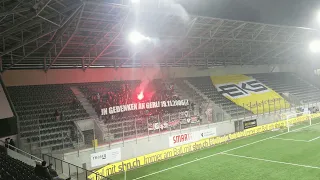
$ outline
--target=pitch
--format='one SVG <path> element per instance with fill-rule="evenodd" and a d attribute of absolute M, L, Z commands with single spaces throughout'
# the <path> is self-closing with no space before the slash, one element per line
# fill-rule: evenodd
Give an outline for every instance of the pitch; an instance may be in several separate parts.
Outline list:
<path fill-rule="evenodd" d="M 312 125 L 310 126 L 309 121 L 291 127 L 289 132 L 285 129 L 265 133 L 237 140 L 232 142 L 182 156 L 136 169 L 128 172 L 112 176 L 111 179 L 116 180 L 166 180 L 170 179 L 179 180 L 195 180 L 199 179 L 204 180 L 241 180 L 245 179 L 256 180 L 313 180 L 320 179 L 320 118 L 312 120 Z"/>

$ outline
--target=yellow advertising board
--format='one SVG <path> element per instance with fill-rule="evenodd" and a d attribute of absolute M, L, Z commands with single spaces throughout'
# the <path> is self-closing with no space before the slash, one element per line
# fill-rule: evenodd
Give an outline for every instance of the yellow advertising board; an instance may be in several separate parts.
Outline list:
<path fill-rule="evenodd" d="M 262 83 L 251 77 L 244 75 L 230 75 L 226 76 L 212 76 L 211 79 L 213 84 L 220 93 L 227 98 L 232 101 L 239 106 L 243 107 L 248 110 L 253 112 L 255 114 L 260 114 L 290 107 L 289 103 L 284 99 L 277 93 Z"/>
<path fill-rule="evenodd" d="M 274 123 L 264 125 L 255 127 L 239 132 L 217 137 L 212 137 L 203 139 L 199 141 L 164 150 L 130 159 L 108 165 L 101 168 L 95 172 L 104 176 L 108 176 L 127 171 L 140 167 L 161 161 L 178 156 L 188 153 L 211 147 L 220 144 L 236 139 L 249 136 L 283 127 L 287 127 L 287 121 L 290 124 L 295 124 L 300 122 L 307 121 L 310 117 L 310 115 L 302 115 L 302 116 L 297 117 L 286 120 L 279 121 Z M 87 179 L 94 180 L 100 179 L 95 174 L 91 174 Z M 312 118 L 320 117 L 320 113 L 311 115 Z"/>

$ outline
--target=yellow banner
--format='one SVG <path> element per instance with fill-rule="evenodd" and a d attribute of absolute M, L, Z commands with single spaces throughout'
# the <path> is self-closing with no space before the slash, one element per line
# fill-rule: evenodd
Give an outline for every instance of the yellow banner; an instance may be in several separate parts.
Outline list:
<path fill-rule="evenodd" d="M 315 114 L 308 115 L 304 115 L 297 117 L 291 118 L 287 120 L 284 120 L 269 124 L 267 124 L 255 127 L 238 132 L 233 133 L 222 136 L 206 138 L 196 142 L 191 143 L 160 151 L 130 159 L 119 162 L 105 166 L 94 172 L 104 176 L 109 176 L 126 171 L 138 168 L 143 166 L 162 161 L 185 154 L 207 148 L 233 140 L 244 137 L 250 136 L 269 131 L 273 130 L 278 128 L 287 127 L 287 123 L 294 124 L 302 122 L 307 121 L 311 118 L 315 118 L 320 117 L 320 112 Z M 96 176 L 96 174 L 92 174 L 88 176 L 88 179 L 93 180 L 98 180 L 102 179 L 102 176 Z"/>
<path fill-rule="evenodd" d="M 238 105 L 248 110 L 253 112 L 255 114 L 260 114 L 268 112 L 273 112 L 273 111 L 290 107 L 289 103 L 284 100 L 280 95 L 262 83 L 251 77 L 244 75 L 230 75 L 226 76 L 212 76 L 211 79 L 213 84 L 221 94 Z"/>

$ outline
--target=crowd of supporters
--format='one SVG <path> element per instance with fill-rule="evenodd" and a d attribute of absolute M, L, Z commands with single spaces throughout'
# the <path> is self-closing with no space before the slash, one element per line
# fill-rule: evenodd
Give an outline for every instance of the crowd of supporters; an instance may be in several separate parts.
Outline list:
<path fill-rule="evenodd" d="M 145 83 L 140 83 L 124 82 L 120 84 L 114 83 L 113 85 L 112 83 L 105 87 L 97 88 L 93 88 L 86 94 L 88 98 L 92 103 L 98 115 L 102 114 L 101 113 L 101 109 L 106 108 L 127 104 L 141 102 L 160 101 L 177 100 L 181 99 L 175 94 L 174 87 L 174 83 L 167 82 L 160 80 L 155 80 Z M 172 107 L 168 108 L 157 108 L 146 110 L 140 110 L 121 113 L 100 117 L 105 121 L 112 119 L 119 119 L 129 117 L 137 117 L 155 115 L 162 115 L 168 113 L 177 112 L 183 110 L 190 107 Z"/>
<path fill-rule="evenodd" d="M 14 140 L 10 138 L 6 138 L 5 141 L 5 147 L 10 149 L 13 150 L 14 150 L 15 144 Z"/>
<path fill-rule="evenodd" d="M 64 179 L 59 177 L 57 172 L 52 168 L 52 164 L 47 165 L 46 161 L 41 161 L 43 162 L 36 162 L 36 166 L 34 170 L 34 171 L 37 176 L 45 178 L 51 180 L 64 180 Z M 68 178 L 65 180 L 69 180 L 72 178 Z"/>

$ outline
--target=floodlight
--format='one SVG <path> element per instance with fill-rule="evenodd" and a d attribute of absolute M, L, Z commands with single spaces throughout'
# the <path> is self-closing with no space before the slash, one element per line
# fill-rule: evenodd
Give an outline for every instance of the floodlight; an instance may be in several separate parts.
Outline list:
<path fill-rule="evenodd" d="M 150 40 L 150 38 L 145 36 L 140 33 L 136 31 L 134 31 L 130 33 L 129 36 L 129 40 L 134 44 L 139 44 L 141 41 L 146 40 Z"/>
<path fill-rule="evenodd" d="M 320 23 L 320 10 L 317 14 L 317 18 L 316 16 L 317 19 L 317 22 Z"/>
<path fill-rule="evenodd" d="M 320 53 L 320 40 L 316 40 L 312 41 L 309 45 L 309 48 L 311 52 L 316 53 Z"/>
<path fill-rule="evenodd" d="M 140 2 L 140 0 L 131 0 L 131 3 L 134 4 L 139 4 Z"/>

